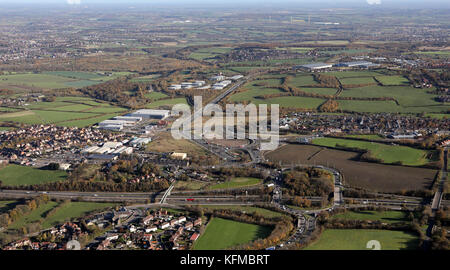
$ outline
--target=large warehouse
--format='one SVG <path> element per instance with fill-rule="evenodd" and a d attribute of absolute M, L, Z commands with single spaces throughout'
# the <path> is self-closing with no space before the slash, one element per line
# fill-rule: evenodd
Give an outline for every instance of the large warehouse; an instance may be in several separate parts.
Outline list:
<path fill-rule="evenodd" d="M 294 67 L 296 69 L 301 69 L 314 70 L 318 70 L 330 68 L 334 65 L 331 64 L 321 63 L 312 63 L 314 64 L 310 64 L 302 65 Z"/>
<path fill-rule="evenodd" d="M 140 117 L 144 119 L 164 119 L 170 116 L 170 111 L 168 110 L 157 110 L 147 109 L 143 109 L 129 114 L 126 116 L 135 117 Z"/>

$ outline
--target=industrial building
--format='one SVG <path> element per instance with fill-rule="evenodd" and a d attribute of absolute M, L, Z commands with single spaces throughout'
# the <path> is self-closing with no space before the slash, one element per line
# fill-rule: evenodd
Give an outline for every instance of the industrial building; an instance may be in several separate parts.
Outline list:
<path fill-rule="evenodd" d="M 138 117 L 124 116 L 117 116 L 112 119 L 115 120 L 116 120 L 129 122 L 134 124 L 139 122 L 142 121 L 142 117 Z"/>
<path fill-rule="evenodd" d="M 209 79 L 212 81 L 221 81 L 225 80 L 225 76 L 221 75 L 216 75 L 218 76 L 214 76 Z"/>
<path fill-rule="evenodd" d="M 243 75 L 237 75 L 230 77 L 231 80 L 236 81 L 244 77 Z"/>
<path fill-rule="evenodd" d="M 131 154 L 133 152 L 133 148 L 124 146 L 121 142 L 106 142 L 100 147 L 96 146 L 92 146 L 88 147 L 81 151 L 82 154 L 95 154 L 102 155 L 104 156 L 109 155 L 113 156 L 123 154 L 123 153 L 127 154 Z"/>
<path fill-rule="evenodd" d="M 334 65 L 337 67 L 348 67 L 352 68 L 357 67 L 363 68 L 376 67 L 380 65 L 376 64 L 375 64 L 371 62 L 367 61 L 354 61 L 352 62 L 347 62 L 341 63 Z"/>
<path fill-rule="evenodd" d="M 185 160 L 187 158 L 187 154 L 185 153 L 177 153 L 175 152 L 171 154 L 171 158 L 174 159 Z"/>
<path fill-rule="evenodd" d="M 123 130 L 123 125 L 105 125 L 98 127 L 105 130 L 117 131 L 119 131 Z"/>
<path fill-rule="evenodd" d="M 134 147 L 139 147 L 147 144 L 151 142 L 153 140 L 150 138 L 133 138 L 135 139 L 131 140 L 129 144 Z"/>
<path fill-rule="evenodd" d="M 316 70 L 320 70 L 325 69 L 332 68 L 333 65 L 332 64 L 320 63 L 311 63 L 313 64 L 302 65 L 294 67 L 294 69 L 304 69 L 312 71 Z"/>
<path fill-rule="evenodd" d="M 172 90 L 179 90 L 183 87 L 182 86 L 181 84 L 176 84 L 172 85 L 167 89 Z"/>
<path fill-rule="evenodd" d="M 232 83 L 230 80 L 224 80 L 226 81 L 222 81 L 213 85 L 212 88 L 214 90 L 221 90 L 223 89 Z"/>
<path fill-rule="evenodd" d="M 147 109 L 143 109 L 129 114 L 126 116 L 136 117 L 140 117 L 143 119 L 160 119 L 162 120 L 170 116 L 170 111 L 168 110 L 157 110 Z"/>

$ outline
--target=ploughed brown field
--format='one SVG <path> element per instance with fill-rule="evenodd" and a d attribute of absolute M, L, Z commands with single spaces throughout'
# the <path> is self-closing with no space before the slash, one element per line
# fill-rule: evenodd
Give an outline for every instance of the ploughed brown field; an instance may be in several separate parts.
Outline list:
<path fill-rule="evenodd" d="M 437 171 L 430 169 L 396 166 L 356 161 L 354 160 L 358 155 L 358 153 L 324 148 L 308 145 L 289 144 L 283 146 L 272 152 L 269 152 L 264 156 L 269 160 L 277 163 L 281 161 L 282 165 L 309 164 L 321 165 L 338 168 L 344 174 L 345 184 L 355 187 L 368 189 L 379 192 L 397 192 L 409 190 L 421 190 L 429 188 Z"/>

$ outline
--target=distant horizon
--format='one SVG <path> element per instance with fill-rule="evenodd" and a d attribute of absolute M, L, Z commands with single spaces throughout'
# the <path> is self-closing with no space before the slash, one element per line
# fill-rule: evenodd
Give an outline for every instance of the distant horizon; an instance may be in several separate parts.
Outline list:
<path fill-rule="evenodd" d="M 450 8 L 450 1 L 440 0 L 430 0 L 426 1 L 418 0 L 318 0 L 314 1 L 306 0 L 229 0 L 220 2 L 204 0 L 0 0 L 0 5 L 21 6 L 44 6 L 49 5 L 65 7 L 80 6 L 86 7 L 93 6 L 106 5 L 105 7 L 121 6 L 125 5 L 130 6 L 136 5 L 159 6 L 174 6 L 179 7 L 185 5 L 199 7 L 230 7 L 256 5 L 259 7 L 288 7 L 322 8 L 371 8 L 420 8 L 435 9 Z"/>

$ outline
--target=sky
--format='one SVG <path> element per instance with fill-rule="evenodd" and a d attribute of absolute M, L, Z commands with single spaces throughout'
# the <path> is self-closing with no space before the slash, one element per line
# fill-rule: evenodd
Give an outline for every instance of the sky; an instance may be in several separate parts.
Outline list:
<path fill-rule="evenodd" d="M 83 5 L 90 5 L 99 4 L 111 6 L 113 4 L 118 4 L 137 5 L 141 4 L 162 5 L 180 5 L 184 4 L 191 5 L 225 5 L 223 6 L 230 5 L 242 4 L 250 5 L 255 4 L 274 5 L 279 6 L 286 5 L 313 6 L 325 8 L 328 7 L 365 7 L 363 6 L 410 8 L 450 8 L 450 1 L 446 0 L 360 0 L 219 0 L 221 1 L 213 0 L 0 0 L 0 6 L 7 3 L 11 4 L 22 5 L 41 4 L 39 5 L 50 4 L 57 5 L 57 4 L 70 6 Z"/>

